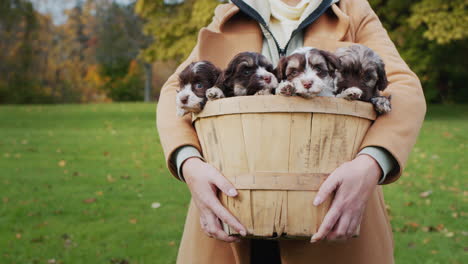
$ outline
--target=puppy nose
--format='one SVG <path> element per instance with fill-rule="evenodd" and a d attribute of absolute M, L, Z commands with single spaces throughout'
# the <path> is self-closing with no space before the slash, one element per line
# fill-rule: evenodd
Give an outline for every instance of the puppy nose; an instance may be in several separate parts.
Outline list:
<path fill-rule="evenodd" d="M 186 104 L 188 101 L 188 97 L 190 96 L 187 95 L 182 97 L 181 96 L 180 100 L 182 104 Z"/>
<path fill-rule="evenodd" d="M 307 82 L 303 82 L 303 85 L 305 89 L 310 89 L 312 87 L 313 81 L 305 81 Z"/>
<path fill-rule="evenodd" d="M 263 79 L 266 83 L 270 83 L 271 81 L 271 76 L 263 76 Z"/>

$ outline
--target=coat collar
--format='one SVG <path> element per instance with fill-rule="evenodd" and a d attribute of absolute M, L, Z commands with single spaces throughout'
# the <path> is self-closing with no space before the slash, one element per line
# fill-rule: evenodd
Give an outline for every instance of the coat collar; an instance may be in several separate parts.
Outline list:
<path fill-rule="evenodd" d="M 335 17 L 331 16 L 327 13 L 324 14 L 318 19 L 306 28 L 304 36 L 306 41 L 308 36 L 318 34 L 327 38 L 331 38 L 340 41 L 344 39 L 349 29 L 350 24 L 350 20 L 349 16 L 342 11 L 338 5 L 340 3 L 335 3 L 331 5 L 331 9 Z M 219 22 L 219 29 L 222 33 L 225 27 L 234 16 L 240 12 L 240 8 L 233 4 L 226 4 L 223 8 L 219 9 L 215 13 L 215 17 L 217 17 Z"/>

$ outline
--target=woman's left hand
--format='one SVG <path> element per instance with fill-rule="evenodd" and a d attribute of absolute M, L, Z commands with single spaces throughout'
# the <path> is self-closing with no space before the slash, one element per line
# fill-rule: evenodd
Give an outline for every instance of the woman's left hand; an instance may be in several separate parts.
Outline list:
<path fill-rule="evenodd" d="M 382 173 L 381 169 L 377 162 L 370 156 L 363 154 L 351 161 L 343 164 L 334 171 L 325 181 L 320 188 L 314 201 L 315 207 L 325 201 L 335 190 L 335 196 L 329 210 L 324 219 L 317 233 L 312 236 L 311 243 L 325 239 L 330 240 L 344 240 L 352 237 L 355 233 L 360 223 L 367 202 L 375 188 Z"/>

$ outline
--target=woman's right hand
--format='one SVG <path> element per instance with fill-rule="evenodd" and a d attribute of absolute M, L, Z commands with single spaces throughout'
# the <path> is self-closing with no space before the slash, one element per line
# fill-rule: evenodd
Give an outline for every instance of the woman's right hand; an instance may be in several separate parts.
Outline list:
<path fill-rule="evenodd" d="M 182 170 L 184 177 L 192 195 L 194 201 L 200 212 L 200 223 L 202 228 L 207 235 L 226 242 L 236 242 L 240 239 L 230 236 L 222 229 L 220 220 L 227 224 L 239 232 L 242 236 L 246 236 L 246 229 L 242 225 L 227 209 L 223 207 L 219 200 L 217 195 L 218 189 L 230 197 L 234 197 L 238 195 L 237 191 L 233 185 L 214 167 L 198 158 L 194 157 L 188 159 L 183 163 Z"/>

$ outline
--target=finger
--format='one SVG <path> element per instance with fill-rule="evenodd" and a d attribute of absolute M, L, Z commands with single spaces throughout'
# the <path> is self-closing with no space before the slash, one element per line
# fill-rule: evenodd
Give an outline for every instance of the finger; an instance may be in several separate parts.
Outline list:
<path fill-rule="evenodd" d="M 217 187 L 219 189 L 224 193 L 229 196 L 234 197 L 238 195 L 238 193 L 235 187 L 222 175 L 218 173 L 212 179 L 212 181 Z"/>
<path fill-rule="evenodd" d="M 324 202 L 332 192 L 337 188 L 339 184 L 338 177 L 333 176 L 333 172 L 323 183 L 320 187 L 318 192 L 313 202 L 314 206 L 317 206 Z"/>
<path fill-rule="evenodd" d="M 332 206 L 326 215 L 316 234 L 313 235 L 311 239 L 311 243 L 314 243 L 325 238 L 335 225 L 338 219 L 339 219 L 340 213 L 338 209 L 337 211 L 337 208 L 332 205 Z"/>
<path fill-rule="evenodd" d="M 360 216 L 352 218 L 350 222 L 350 224 L 347 230 L 347 237 L 354 237 L 356 235 L 357 229 L 361 221 L 362 215 L 360 215 Z"/>
<path fill-rule="evenodd" d="M 348 238 L 347 235 L 347 231 L 351 220 L 351 216 L 347 214 L 341 216 L 339 220 L 337 222 L 334 228 L 327 236 L 327 240 L 343 240 Z"/>
<path fill-rule="evenodd" d="M 209 232 L 208 227 L 208 223 L 205 218 L 205 214 L 201 214 L 203 215 L 200 215 L 200 224 L 201 228 L 207 236 L 212 237 L 212 236 Z"/>
<path fill-rule="evenodd" d="M 247 233 L 245 228 L 229 211 L 222 206 L 220 202 L 216 200 L 216 202 L 213 202 L 210 206 L 210 208 L 217 217 L 222 221 L 239 232 L 242 236 L 246 236 Z"/>
<path fill-rule="evenodd" d="M 219 220 L 214 214 L 210 212 L 205 215 L 205 217 L 207 224 L 207 228 L 209 236 L 211 236 L 219 240 L 221 240 L 227 242 L 234 242 L 239 240 L 238 238 L 230 236 L 223 231 L 220 224 Z"/>

